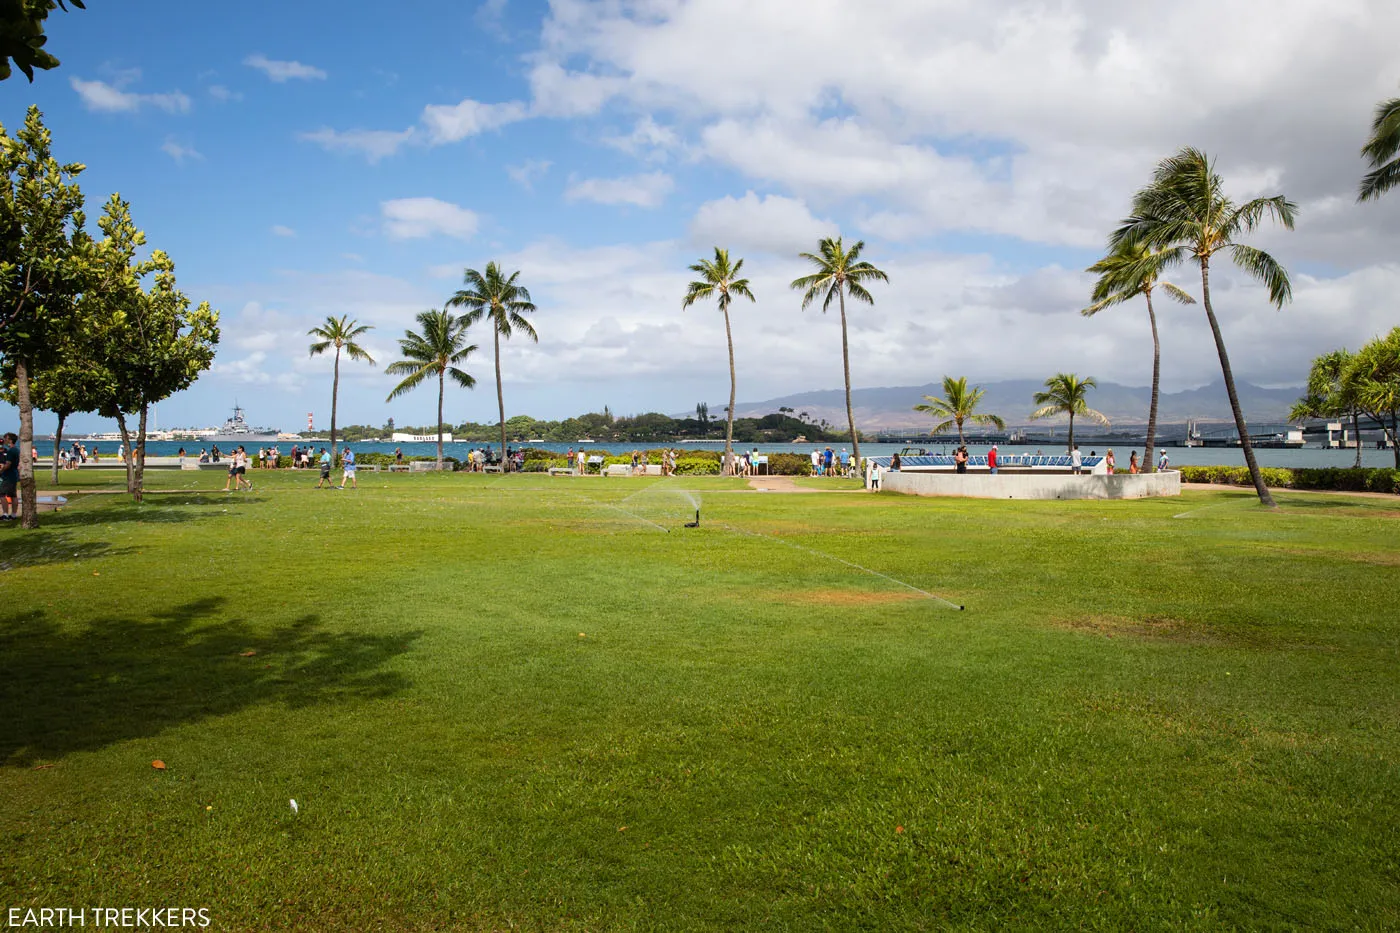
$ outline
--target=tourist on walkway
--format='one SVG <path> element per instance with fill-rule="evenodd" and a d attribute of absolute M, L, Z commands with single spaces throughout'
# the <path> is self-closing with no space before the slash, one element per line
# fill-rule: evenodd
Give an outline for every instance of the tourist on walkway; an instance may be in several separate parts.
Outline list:
<path fill-rule="evenodd" d="M 1083 462 L 1081 453 L 1078 445 L 1075 445 L 1071 453 L 1072 474 L 1078 475 L 1082 473 Z"/>
<path fill-rule="evenodd" d="M 998 452 L 998 446 L 994 443 L 988 452 L 987 461 L 990 474 L 997 474 L 999 469 Z"/>
<path fill-rule="evenodd" d="M 0 520 L 9 521 L 18 518 L 16 501 L 19 472 L 20 452 L 17 435 L 8 431 L 0 442 Z"/>
<path fill-rule="evenodd" d="M 343 473 L 342 482 L 339 488 L 344 489 L 347 484 L 353 489 L 357 489 L 356 466 L 355 457 L 350 447 L 344 447 L 343 458 Z"/>
<path fill-rule="evenodd" d="M 1105 460 L 1108 475 L 1115 475 L 1115 457 L 1112 449 L 1108 449 L 1106 453 Z"/>
<path fill-rule="evenodd" d="M 320 448 L 319 462 L 320 476 L 316 488 L 334 488 L 330 478 L 331 477 L 332 463 L 331 456 L 325 447 Z"/>
<path fill-rule="evenodd" d="M 1166 450 L 1162 448 L 1158 465 L 1158 472 L 1166 471 L 1169 466 L 1169 458 Z"/>
<path fill-rule="evenodd" d="M 967 474 L 968 468 L 969 455 L 965 446 L 960 445 L 954 453 L 955 472 L 959 474 Z"/>
<path fill-rule="evenodd" d="M 1139 473 L 1139 465 L 1138 456 L 1136 450 L 1132 450 L 1130 457 L 1130 461 L 1128 470 L 1129 474 L 1135 474 Z"/>

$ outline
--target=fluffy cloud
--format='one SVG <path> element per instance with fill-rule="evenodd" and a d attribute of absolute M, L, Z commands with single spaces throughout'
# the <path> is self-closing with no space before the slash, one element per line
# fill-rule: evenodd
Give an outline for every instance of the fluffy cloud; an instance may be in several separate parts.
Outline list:
<path fill-rule="evenodd" d="M 184 146 L 172 138 L 167 138 L 160 148 L 179 164 L 183 164 L 187 159 L 202 160 L 204 156 L 191 146 Z"/>
<path fill-rule="evenodd" d="M 135 112 L 149 106 L 170 113 L 187 113 L 191 106 L 190 97 L 179 91 L 164 93 L 142 94 L 123 90 L 119 84 L 115 85 L 98 80 L 87 81 L 72 76 L 69 83 L 78 94 L 83 103 L 89 110 L 112 113 Z"/>
<path fill-rule="evenodd" d="M 336 131 L 326 126 L 318 130 L 299 134 L 300 139 L 318 144 L 329 151 L 339 151 L 363 154 L 371 164 L 394 154 L 414 137 L 414 129 L 410 128 L 400 132 L 371 130 Z"/>
<path fill-rule="evenodd" d="M 772 194 L 760 198 L 750 190 L 742 198 L 726 197 L 703 204 L 697 211 L 690 225 L 690 241 L 701 248 L 717 245 L 737 251 L 747 249 L 778 254 L 792 254 L 813 249 L 820 238 L 839 234 L 834 222 L 815 218 L 802 200 Z"/>
<path fill-rule="evenodd" d="M 322 69 L 295 61 L 272 60 L 259 52 L 244 58 L 244 64 L 263 72 L 273 83 L 284 83 L 290 80 L 325 80 L 328 74 Z"/>
<path fill-rule="evenodd" d="M 385 201 L 380 204 L 386 235 L 396 239 L 410 239 L 442 235 L 469 240 L 477 232 L 479 221 L 477 214 L 472 211 L 454 204 L 430 197 L 422 197 Z"/>
<path fill-rule="evenodd" d="M 565 193 L 566 200 L 573 201 L 585 200 L 608 205 L 629 204 L 645 208 L 653 208 L 659 206 L 674 186 L 673 179 L 667 173 L 656 172 L 616 178 L 571 179 Z"/>
<path fill-rule="evenodd" d="M 486 104 L 470 99 L 465 99 L 454 105 L 430 105 L 423 110 L 421 120 L 427 130 L 429 141 L 434 144 L 453 142 L 524 119 L 527 113 L 525 105 L 519 102 L 510 102 L 498 104 Z"/>
<path fill-rule="evenodd" d="M 544 176 L 552 165 L 552 161 L 530 159 L 519 165 L 506 165 L 506 171 L 509 177 L 527 191 L 532 191 L 534 182 Z"/>
<path fill-rule="evenodd" d="M 208 94 L 216 100 L 224 102 L 235 101 L 242 101 L 243 95 L 239 92 L 233 91 L 222 85 L 210 85 L 207 89 Z"/>

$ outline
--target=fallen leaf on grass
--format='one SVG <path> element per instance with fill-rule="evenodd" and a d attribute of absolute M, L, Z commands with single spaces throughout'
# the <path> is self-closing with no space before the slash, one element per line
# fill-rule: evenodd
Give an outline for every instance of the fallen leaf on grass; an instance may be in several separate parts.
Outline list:
<path fill-rule="evenodd" d="M 43 770 L 52 768 L 56 766 L 56 762 L 34 766 L 32 770 Z"/>
<path fill-rule="evenodd" d="M 619 827 L 619 832 L 625 832 L 628 828 L 626 825 Z"/>
<path fill-rule="evenodd" d="M 252 657 L 256 655 L 256 650 L 248 650 L 240 653 L 240 657 Z"/>
<path fill-rule="evenodd" d="M 160 770 L 166 770 L 167 767 L 164 761 L 158 759 L 152 761 L 151 765 L 153 769 Z"/>
<path fill-rule="evenodd" d="M 904 827 L 901 824 L 900 826 L 896 826 L 895 830 L 896 834 L 903 834 L 905 831 Z"/>

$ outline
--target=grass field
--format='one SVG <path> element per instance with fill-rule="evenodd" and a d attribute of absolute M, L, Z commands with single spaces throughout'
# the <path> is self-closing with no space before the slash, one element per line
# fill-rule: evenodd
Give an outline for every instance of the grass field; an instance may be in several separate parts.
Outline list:
<path fill-rule="evenodd" d="M 741 480 L 364 475 L 358 491 L 313 491 L 314 476 L 280 472 L 233 496 L 215 474 L 158 473 L 142 507 L 119 495 L 78 495 L 36 533 L 0 528 L 0 906 L 207 906 L 214 929 L 478 930 L 749 929 L 1393 929 L 1400 925 L 1400 501 L 1282 493 L 1278 513 L 1260 510 L 1246 490 L 1193 491 L 1178 499 L 1106 502 L 927 500 L 845 490 L 797 495 L 750 492 Z M 84 489 L 120 478 L 82 473 Z"/>

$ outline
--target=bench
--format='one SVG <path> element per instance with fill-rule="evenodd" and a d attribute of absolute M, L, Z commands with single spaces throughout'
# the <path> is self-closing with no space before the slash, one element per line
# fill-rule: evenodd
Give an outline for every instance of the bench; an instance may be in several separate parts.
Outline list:
<path fill-rule="evenodd" d="M 606 466 L 604 473 L 605 476 L 632 476 L 632 467 L 628 464 L 611 464 Z"/>
<path fill-rule="evenodd" d="M 390 464 L 387 468 L 389 472 L 402 472 L 406 473 L 411 471 L 411 463 L 394 464 Z"/>
<path fill-rule="evenodd" d="M 575 475 L 575 469 L 568 467 L 551 467 L 547 470 L 550 476 L 565 475 Z"/>
<path fill-rule="evenodd" d="M 439 467 L 436 460 L 429 461 L 413 461 L 409 463 L 409 472 L 431 472 L 438 471 Z M 442 471 L 451 471 L 453 468 L 452 463 L 448 461 L 444 461 L 441 466 Z"/>
<path fill-rule="evenodd" d="M 499 464 L 493 464 L 491 465 L 486 465 L 483 469 L 483 473 L 491 473 L 504 474 L 504 468 Z"/>

